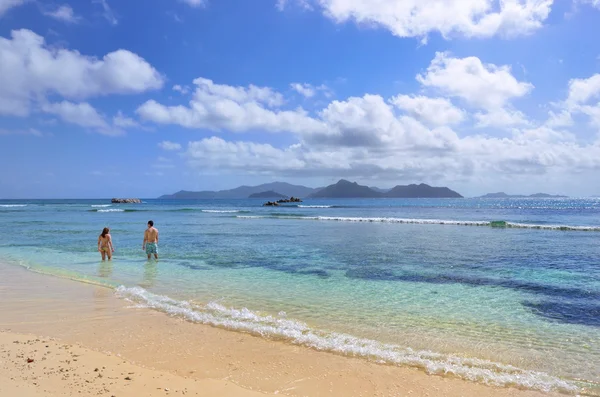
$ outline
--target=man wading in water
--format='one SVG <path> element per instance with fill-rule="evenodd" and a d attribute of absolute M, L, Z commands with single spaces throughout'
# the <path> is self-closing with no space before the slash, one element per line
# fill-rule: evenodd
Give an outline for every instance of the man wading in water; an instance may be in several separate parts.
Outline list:
<path fill-rule="evenodd" d="M 158 230 L 154 226 L 154 222 L 151 220 L 147 223 L 148 227 L 144 234 L 144 239 L 142 249 L 145 250 L 149 260 L 151 259 L 151 255 L 154 254 L 155 259 L 158 259 L 158 253 L 157 246 L 159 239 L 159 234 Z"/>

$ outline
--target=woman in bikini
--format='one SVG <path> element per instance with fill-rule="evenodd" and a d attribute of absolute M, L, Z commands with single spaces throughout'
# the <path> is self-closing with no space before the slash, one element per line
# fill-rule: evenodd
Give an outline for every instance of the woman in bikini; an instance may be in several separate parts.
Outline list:
<path fill-rule="evenodd" d="M 103 262 L 106 258 L 108 255 L 108 260 L 111 260 L 114 249 L 111 236 L 109 233 L 109 228 L 105 227 L 102 232 L 98 239 L 98 251 L 101 253 Z"/>

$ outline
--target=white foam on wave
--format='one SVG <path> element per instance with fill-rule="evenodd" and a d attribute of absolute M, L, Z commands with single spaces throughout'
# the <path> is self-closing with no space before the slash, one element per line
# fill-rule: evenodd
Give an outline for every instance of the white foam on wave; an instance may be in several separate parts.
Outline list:
<path fill-rule="evenodd" d="M 112 208 L 114 209 L 100 209 L 96 211 L 99 212 L 103 212 L 101 213 L 108 212 L 125 212 L 125 210 L 123 209 L 116 209 Z"/>
<path fill-rule="evenodd" d="M 513 366 L 480 359 L 441 354 L 428 351 L 417 351 L 396 345 L 382 343 L 372 340 L 334 332 L 328 332 L 312 329 L 304 323 L 281 316 L 262 315 L 245 308 L 241 309 L 229 308 L 215 302 L 202 306 L 186 301 L 178 301 L 165 296 L 153 294 L 140 287 L 129 288 L 121 286 L 116 289 L 117 296 L 135 302 L 138 307 L 152 308 L 172 315 L 182 317 L 189 321 L 245 332 L 273 339 L 278 339 L 315 349 L 370 359 L 381 363 L 412 366 L 424 369 L 427 373 L 441 375 L 452 375 L 468 380 L 495 386 L 514 386 L 547 392 L 554 391 L 574 393 L 579 390 L 575 385 L 545 373 L 521 369 Z"/>
<path fill-rule="evenodd" d="M 491 222 L 481 221 L 444 220 L 436 219 L 416 219 L 404 218 L 382 217 L 332 217 L 321 216 L 317 217 L 303 217 L 300 219 L 307 219 L 325 221 L 357 222 L 395 223 L 410 224 L 432 224 L 453 225 L 476 226 L 489 226 Z"/>
<path fill-rule="evenodd" d="M 239 210 L 201 210 L 201 212 L 208 213 L 239 213 L 243 211 Z"/>
<path fill-rule="evenodd" d="M 26 204 L 0 204 L 0 207 L 5 208 L 25 207 L 28 205 Z"/>
<path fill-rule="evenodd" d="M 552 230 L 575 231 L 600 231 L 600 226 L 582 226 L 560 225 L 550 225 L 528 224 L 522 223 L 506 222 L 508 228 L 524 228 L 531 229 Z"/>
<path fill-rule="evenodd" d="M 238 216 L 238 218 L 248 218 L 246 219 L 259 218 L 294 219 L 301 220 L 332 221 L 344 222 L 387 223 L 410 224 L 420 224 L 429 225 L 434 224 L 443 225 L 466 226 L 491 226 L 497 222 L 485 221 L 453 220 L 429 219 L 418 219 L 385 217 L 339 217 L 323 216 L 303 217 L 291 215 L 286 215 L 282 216 Z M 600 226 L 582 226 L 560 225 L 532 224 L 498 221 L 500 223 L 504 223 L 504 225 L 493 225 L 496 227 L 534 229 L 564 231 L 596 231 L 600 232 Z"/>
<path fill-rule="evenodd" d="M 328 205 L 298 205 L 298 208 L 331 208 L 334 206 Z"/>
<path fill-rule="evenodd" d="M 110 204 L 105 204 L 101 205 L 91 205 L 91 207 L 96 208 L 102 208 L 109 207 L 112 205 Z"/>

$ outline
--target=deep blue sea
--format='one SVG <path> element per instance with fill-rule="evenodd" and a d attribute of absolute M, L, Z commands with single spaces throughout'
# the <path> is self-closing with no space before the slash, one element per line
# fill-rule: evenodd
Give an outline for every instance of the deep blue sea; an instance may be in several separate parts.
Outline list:
<path fill-rule="evenodd" d="M 264 208 L 261 200 L 147 200 L 141 204 L 111 205 L 109 200 L 0 200 L 0 260 L 47 273 L 111 286 L 119 297 L 193 321 L 388 364 L 419 367 L 429 373 L 462 378 L 493 385 L 600 395 L 600 199 L 410 199 L 306 200 L 303 204 Z M 150 218 L 160 231 L 159 262 L 147 261 L 142 248 L 143 233 Z M 95 243 L 104 226 L 110 227 L 116 251 L 112 262 L 102 262 Z"/>

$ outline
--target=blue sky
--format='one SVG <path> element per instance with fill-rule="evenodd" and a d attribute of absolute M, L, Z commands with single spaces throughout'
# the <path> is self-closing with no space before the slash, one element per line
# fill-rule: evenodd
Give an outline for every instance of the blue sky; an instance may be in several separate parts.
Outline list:
<path fill-rule="evenodd" d="M 600 42 L 600 0 L 467 0 L 463 1 L 421 0 L 286 0 L 235 1 L 231 0 L 80 0 L 76 1 L 0 0 L 0 198 L 153 197 L 174 191 L 220 189 L 279 180 L 319 187 L 343 178 L 382 187 L 421 182 L 450 187 L 467 196 L 502 190 L 511 193 L 549 192 L 582 195 L 600 195 Z"/>

